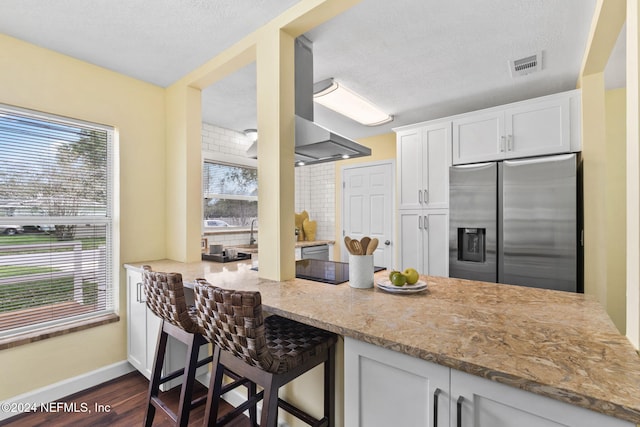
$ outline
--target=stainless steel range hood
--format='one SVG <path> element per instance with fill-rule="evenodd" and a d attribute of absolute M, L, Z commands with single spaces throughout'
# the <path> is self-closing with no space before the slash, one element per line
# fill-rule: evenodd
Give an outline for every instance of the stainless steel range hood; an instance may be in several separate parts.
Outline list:
<path fill-rule="evenodd" d="M 367 147 L 314 123 L 313 86 L 313 60 L 312 45 L 310 41 L 301 35 L 295 41 L 295 152 L 296 166 L 303 163 L 307 165 L 340 160 L 347 158 L 353 158 L 371 155 L 371 150 Z M 257 158 L 257 141 L 247 150 L 248 157 Z"/>

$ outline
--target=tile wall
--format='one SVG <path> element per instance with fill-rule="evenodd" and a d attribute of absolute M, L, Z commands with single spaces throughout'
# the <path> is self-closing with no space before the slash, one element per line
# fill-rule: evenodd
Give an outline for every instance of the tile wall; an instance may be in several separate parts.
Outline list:
<path fill-rule="evenodd" d="M 295 206 L 296 212 L 300 212 L 305 209 L 309 214 L 311 220 L 316 220 L 318 224 L 316 239 L 321 240 L 335 240 L 335 212 L 336 208 L 335 201 L 335 163 L 323 163 L 321 164 L 298 167 L 295 168 L 296 175 Z"/>

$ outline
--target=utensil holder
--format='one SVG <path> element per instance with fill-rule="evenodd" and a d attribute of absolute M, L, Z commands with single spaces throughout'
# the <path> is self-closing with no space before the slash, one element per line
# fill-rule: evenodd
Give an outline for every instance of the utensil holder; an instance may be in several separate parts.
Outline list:
<path fill-rule="evenodd" d="M 353 255 L 349 254 L 349 285 L 354 288 L 372 288 L 374 279 L 374 268 L 373 255 Z"/>

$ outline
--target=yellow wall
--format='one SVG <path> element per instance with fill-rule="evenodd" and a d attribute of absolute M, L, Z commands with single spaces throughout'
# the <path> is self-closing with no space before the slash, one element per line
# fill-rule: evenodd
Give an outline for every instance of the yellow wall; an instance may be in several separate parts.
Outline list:
<path fill-rule="evenodd" d="M 116 201 L 119 211 L 114 220 L 121 233 L 120 244 L 116 246 L 116 266 L 132 261 L 163 258 L 165 254 L 165 239 L 164 188 L 165 184 L 164 119 L 164 89 L 4 36 L 0 34 L 0 102 L 21 107 L 113 126 L 117 129 L 119 137 L 119 176 L 121 187 Z M 126 324 L 124 271 L 118 266 L 115 281 L 119 291 L 120 318 L 119 322 L 0 351 L 0 400 L 82 374 L 126 359 Z"/>
<path fill-rule="evenodd" d="M 616 237 L 626 234 L 626 226 L 614 222 L 620 218 L 620 213 L 613 210 L 612 204 L 623 200 L 624 188 L 617 190 L 622 182 L 620 170 L 624 170 L 624 160 L 620 151 L 622 143 L 618 140 L 620 134 L 615 132 L 614 126 L 619 125 L 616 115 L 624 112 L 619 105 L 619 98 L 609 97 L 606 93 L 604 83 L 604 71 L 620 31 L 625 21 L 625 0 L 598 0 L 595 11 L 578 84 L 582 91 L 582 126 L 584 193 L 584 261 L 585 293 L 594 295 L 606 309 L 620 330 L 624 330 L 625 312 L 621 309 L 626 302 L 621 286 L 625 282 L 624 265 L 617 257 L 626 256 Z"/>
<path fill-rule="evenodd" d="M 606 309 L 615 324 L 623 335 L 626 330 L 626 230 L 626 90 L 622 88 L 605 92 L 606 112 L 606 161 L 608 166 L 606 173 L 606 189 L 607 199 L 606 204 L 607 270 L 607 284 Z"/>
<path fill-rule="evenodd" d="M 584 196 L 584 293 L 595 295 L 602 304 L 606 307 L 607 289 L 607 268 L 606 264 L 607 256 L 607 234 L 605 230 L 607 189 L 606 181 L 607 165 L 605 134 L 604 76 L 602 72 L 582 77 L 583 124 L 582 139 L 583 148 L 582 152 L 583 164 Z"/>
<path fill-rule="evenodd" d="M 341 221 L 342 217 L 341 207 L 342 205 L 342 192 L 338 189 L 342 189 L 342 170 L 345 166 L 349 166 L 354 164 L 374 162 L 383 160 L 396 159 L 396 137 L 395 133 L 384 134 L 356 140 L 363 145 L 370 148 L 372 152 L 370 156 L 338 161 L 335 170 L 335 187 L 337 190 L 335 193 L 335 207 L 336 205 L 335 219 L 336 229 L 335 242 L 341 242 L 343 238 L 341 233 L 342 227 Z M 341 260 L 341 245 L 337 243 L 334 247 L 334 260 Z"/>
<path fill-rule="evenodd" d="M 626 335 L 636 348 L 640 348 L 640 265 L 638 261 L 640 257 L 640 153 L 639 149 L 640 141 L 640 72 L 639 68 L 640 50 L 640 8 L 637 0 L 627 0 L 626 21 L 626 43 L 627 47 L 626 56 L 626 77 L 627 81 L 626 96 L 626 114 L 627 118 L 626 129 L 626 167 L 627 176 L 626 180 L 627 188 L 626 194 L 627 226 L 626 232 L 627 240 L 627 312 Z"/>

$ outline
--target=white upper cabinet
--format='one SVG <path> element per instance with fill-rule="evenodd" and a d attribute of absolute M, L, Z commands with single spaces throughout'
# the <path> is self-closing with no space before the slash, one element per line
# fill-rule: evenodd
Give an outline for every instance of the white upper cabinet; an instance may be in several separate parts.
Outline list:
<path fill-rule="evenodd" d="M 451 121 L 445 121 L 421 127 L 405 130 L 398 133 L 397 137 L 399 193 L 399 209 L 437 209 L 448 208 L 448 170 L 451 163 Z"/>
<path fill-rule="evenodd" d="M 462 164 L 569 152 L 580 151 L 580 91 L 567 92 L 457 116 L 453 121 L 453 164 Z"/>
<path fill-rule="evenodd" d="M 488 161 L 503 157 L 504 147 L 503 141 L 504 115 L 502 112 L 490 112 L 482 114 L 471 114 L 457 119 L 453 121 L 453 164 L 464 163 L 471 163 Z"/>

